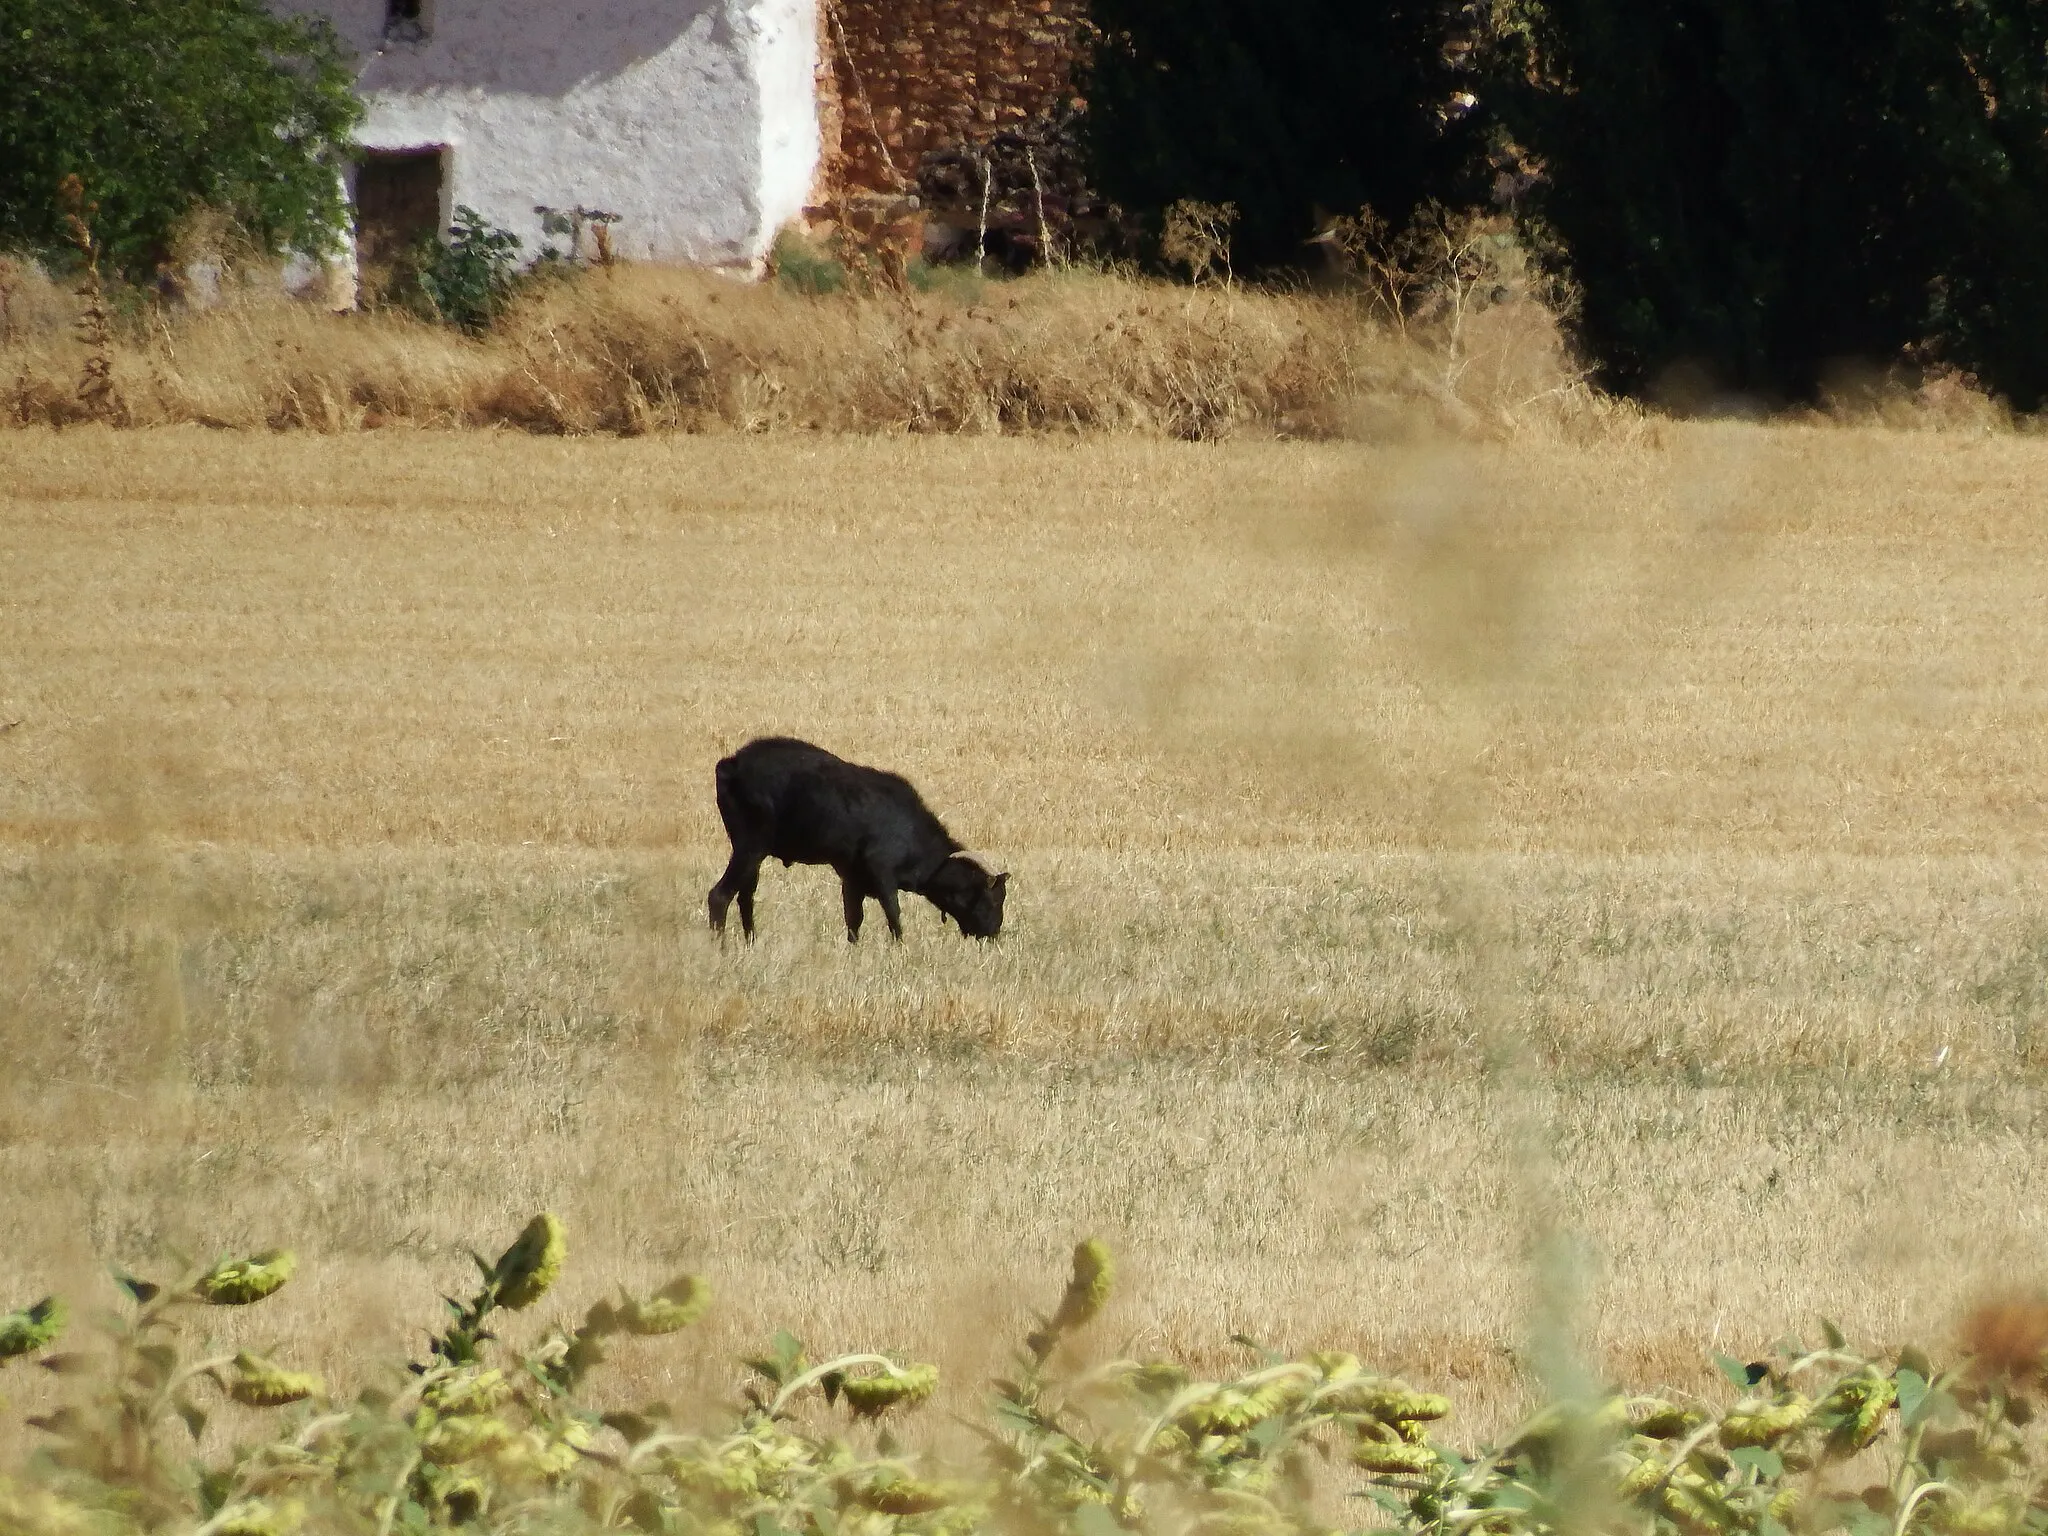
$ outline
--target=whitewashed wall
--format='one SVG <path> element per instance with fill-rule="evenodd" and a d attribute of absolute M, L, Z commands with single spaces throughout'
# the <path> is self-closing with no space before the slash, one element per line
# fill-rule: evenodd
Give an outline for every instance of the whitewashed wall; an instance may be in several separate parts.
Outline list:
<path fill-rule="evenodd" d="M 444 186 L 444 213 L 463 203 L 521 236 L 531 254 L 543 241 L 535 205 L 594 207 L 623 215 L 612 234 L 621 253 L 630 258 L 752 266 L 806 202 L 820 151 L 814 80 L 819 50 L 815 0 L 428 0 L 429 37 L 420 43 L 385 41 L 385 0 L 272 0 L 281 12 L 324 12 L 361 59 L 359 86 L 369 114 L 358 136 L 367 148 L 394 150 L 445 144 L 452 151 L 452 182 Z"/>

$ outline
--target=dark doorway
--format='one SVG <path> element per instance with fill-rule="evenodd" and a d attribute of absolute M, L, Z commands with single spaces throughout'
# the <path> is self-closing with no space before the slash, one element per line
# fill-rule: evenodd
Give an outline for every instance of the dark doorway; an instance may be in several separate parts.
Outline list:
<path fill-rule="evenodd" d="M 384 37 L 387 43 L 422 43 L 431 35 L 431 14 L 428 0 L 387 0 Z"/>
<path fill-rule="evenodd" d="M 359 280 L 365 297 L 373 301 L 386 295 L 420 244 L 441 234 L 445 150 L 439 147 L 395 152 L 370 152 L 358 167 L 355 185 L 356 246 Z"/>

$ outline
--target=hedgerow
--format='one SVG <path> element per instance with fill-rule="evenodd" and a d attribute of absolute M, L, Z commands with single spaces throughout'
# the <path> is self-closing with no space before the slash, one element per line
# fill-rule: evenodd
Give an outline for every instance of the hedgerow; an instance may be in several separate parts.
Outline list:
<path fill-rule="evenodd" d="M 75 1385 L 66 1406 L 30 1420 L 47 1442 L 0 1484 L 0 1536 L 289 1536 L 301 1530 L 384 1536 L 464 1527 L 480 1532 L 618 1530 L 739 1536 L 946 1536 L 983 1530 L 1069 1536 L 1194 1532 L 1212 1536 L 1300 1536 L 1369 1526 L 1428 1536 L 1523 1536 L 1592 1531 L 1647 1536 L 2015 1536 L 2048 1533 L 2039 1447 L 2029 1435 L 2048 1315 L 2032 1304 L 1982 1315 L 1975 1353 L 1944 1371 L 1910 1348 L 1887 1360 L 1855 1353 L 1831 1324 L 1817 1348 L 1785 1343 L 1766 1361 L 1719 1360 L 1737 1396 L 1731 1405 L 1611 1392 L 1549 1402 L 1494 1448 L 1459 1452 L 1440 1437 L 1452 1404 L 1332 1350 L 1291 1359 L 1262 1350 L 1234 1380 L 1199 1380 L 1173 1362 L 1120 1359 L 1081 1369 L 1062 1345 L 1099 1315 L 1114 1285 L 1111 1255 L 1100 1241 L 1079 1244 L 1068 1285 L 971 1424 L 985 1451 L 972 1467 L 906 1451 L 884 1421 L 925 1405 L 939 1382 L 935 1366 L 874 1352 L 815 1360 L 786 1332 L 749 1364 L 753 1380 L 727 1422 L 710 1430 L 683 1427 L 665 1408 L 598 1414 L 578 1397 L 614 1337 L 676 1334 L 701 1318 L 712 1298 L 702 1279 L 685 1274 L 653 1294 L 605 1300 L 523 1352 L 493 1337 L 495 1314 L 532 1307 L 554 1286 L 567 1255 L 563 1224 L 543 1213 L 493 1263 L 477 1258 L 482 1283 L 393 1387 L 335 1399 L 317 1375 L 250 1352 L 191 1353 L 195 1309 L 260 1304 L 292 1279 L 291 1252 L 266 1252 L 164 1285 L 120 1274 L 127 1309 L 100 1322 L 99 1350 L 59 1351 L 71 1318 L 56 1296 L 0 1318 L 0 1363 L 33 1358 Z M 265 1432 L 222 1453 L 201 1454 L 202 1435 L 223 1400 L 266 1414 Z"/>

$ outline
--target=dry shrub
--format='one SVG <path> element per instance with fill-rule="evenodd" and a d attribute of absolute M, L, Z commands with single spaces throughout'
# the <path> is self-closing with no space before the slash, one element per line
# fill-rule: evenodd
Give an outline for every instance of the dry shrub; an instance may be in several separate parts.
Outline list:
<path fill-rule="evenodd" d="M 1234 302 L 1221 296 L 1091 276 L 1048 275 L 1007 286 L 983 304 L 942 297 L 805 297 L 677 270 L 644 269 L 559 287 L 521 309 L 501 339 L 520 359 L 484 407 L 485 416 L 551 430 L 707 429 L 950 432 L 1105 428 L 1209 439 L 1259 424 L 1284 429 L 1340 393 L 1355 367 L 1358 328 L 1316 324 L 1299 301 Z"/>
<path fill-rule="evenodd" d="M 1234 281 L 1231 263 L 1231 231 L 1239 214 L 1235 203 L 1212 204 L 1186 198 L 1171 205 L 1166 211 L 1159 251 L 1165 260 L 1186 270 L 1192 283 L 1198 286 L 1221 271 L 1226 287 Z"/>
<path fill-rule="evenodd" d="M 76 319 L 77 307 L 68 294 L 33 262 L 0 255 L 0 352 L 48 339 L 68 329 Z"/>
<path fill-rule="evenodd" d="M 1555 318 L 1533 299 L 1473 304 L 1456 332 L 1388 325 L 1356 293 L 1194 288 L 1091 272 L 1053 272 L 964 292 L 809 295 L 774 284 L 748 286 L 689 269 L 617 266 L 533 285 L 492 333 L 476 341 L 393 312 L 335 315 L 244 286 L 207 310 L 145 305 L 120 333 L 112 374 L 137 423 L 346 430 L 398 423 L 441 427 L 507 425 L 543 432 L 745 431 L 920 432 L 1107 431 L 1207 440 L 1244 432 L 1313 437 L 1404 437 L 1433 432 L 1494 436 L 1602 411 L 1571 365 Z M 83 353 L 65 324 L 20 326 L 0 346 L 0 406 L 14 422 L 70 422 Z M 42 305 L 64 296 L 38 277 Z"/>
<path fill-rule="evenodd" d="M 399 421 L 431 426 L 460 426 L 472 418 L 465 402 L 489 384 L 495 372 L 475 348 L 437 328 L 403 314 L 338 315 L 280 296 L 264 295 L 165 320 L 124 359 L 137 418 L 225 427 L 304 427 L 326 431 L 349 430 Z"/>
<path fill-rule="evenodd" d="M 1465 436 L 1541 424 L 1555 427 L 1607 421 L 1625 408 L 1598 395 L 1571 354 L 1562 322 L 1577 303 L 1572 290 L 1541 269 L 1509 219 L 1431 202 L 1398 232 L 1369 209 L 1328 220 L 1316 241 L 1326 253 L 1331 270 L 1410 360 L 1395 390 L 1354 400 L 1354 435 L 1374 436 L 1370 420 L 1400 421 L 1418 393 Z"/>
<path fill-rule="evenodd" d="M 1879 426 L 1903 430 L 1982 432 L 2006 430 L 2015 426 L 2015 416 L 2007 404 L 1991 394 L 1975 376 L 1945 364 L 1881 369 L 1843 362 L 1832 369 L 1824 383 L 1815 419 L 1847 426 Z"/>

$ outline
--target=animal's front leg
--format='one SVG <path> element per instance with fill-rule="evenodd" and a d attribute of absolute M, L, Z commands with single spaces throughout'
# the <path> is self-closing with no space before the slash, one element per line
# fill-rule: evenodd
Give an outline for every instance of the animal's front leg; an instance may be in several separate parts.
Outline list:
<path fill-rule="evenodd" d="M 864 894 L 854 881 L 842 875 L 842 896 L 845 921 L 849 943 L 857 941 L 864 916 Z"/>
<path fill-rule="evenodd" d="M 881 907 L 892 936 L 896 940 L 902 940 L 902 931 L 897 891 L 891 886 L 883 885 L 876 891 L 876 897 Z"/>

